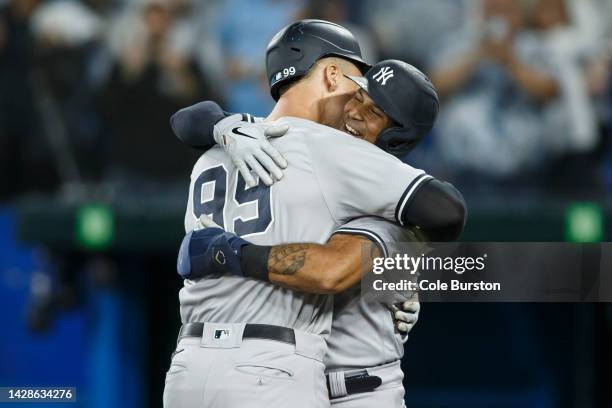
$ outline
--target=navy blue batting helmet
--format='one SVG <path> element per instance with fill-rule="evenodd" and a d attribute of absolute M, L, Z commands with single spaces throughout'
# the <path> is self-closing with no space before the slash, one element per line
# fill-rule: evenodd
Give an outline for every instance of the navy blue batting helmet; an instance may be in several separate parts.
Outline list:
<path fill-rule="evenodd" d="M 272 96 L 276 102 L 279 98 L 281 86 L 304 76 L 317 61 L 326 57 L 339 57 L 351 61 L 364 73 L 369 69 L 369 65 L 363 61 L 359 45 L 353 34 L 347 29 L 337 24 L 323 20 L 305 19 L 291 24 L 279 31 L 271 40 L 268 45 L 266 55 L 266 69 Z"/>
<path fill-rule="evenodd" d="M 379 147 L 391 154 L 402 157 L 418 144 L 421 139 L 431 130 L 437 117 L 439 106 L 439 99 L 434 86 L 426 76 L 414 66 L 398 60 L 384 60 L 371 67 L 364 77 L 348 76 L 367 92 L 377 106 L 383 110 L 396 124 L 380 133 L 376 143 Z"/>

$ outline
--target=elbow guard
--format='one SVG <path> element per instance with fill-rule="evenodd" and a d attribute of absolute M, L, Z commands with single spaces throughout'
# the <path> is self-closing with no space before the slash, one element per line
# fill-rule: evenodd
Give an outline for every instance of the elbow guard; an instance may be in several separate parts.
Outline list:
<path fill-rule="evenodd" d="M 204 101 L 182 109 L 171 116 L 170 121 L 171 127 L 176 137 L 182 142 L 191 147 L 196 149 L 207 150 L 215 145 L 215 141 L 213 135 L 213 128 L 216 123 L 226 117 L 226 113 L 214 102 L 210 101 Z"/>
<path fill-rule="evenodd" d="M 467 210 L 465 202 L 462 195 L 452 184 L 434 179 L 431 179 L 422 185 L 416 193 L 405 214 L 405 223 L 418 226 L 428 237 L 431 241 L 449 241 L 456 240 L 460 235 L 464 228 L 467 214 Z"/>

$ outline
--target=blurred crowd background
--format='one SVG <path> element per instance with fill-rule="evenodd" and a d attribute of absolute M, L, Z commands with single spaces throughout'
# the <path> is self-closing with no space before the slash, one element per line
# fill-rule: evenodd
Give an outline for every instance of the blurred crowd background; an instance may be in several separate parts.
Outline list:
<path fill-rule="evenodd" d="M 265 75 L 264 55 L 267 42 L 276 31 L 298 18 L 320 18 L 340 23 L 356 33 L 367 61 L 400 58 L 425 71 L 436 85 L 443 104 L 434 130 L 406 161 L 456 185 L 466 197 L 470 211 L 465 240 L 609 242 L 612 187 L 612 0 L 0 0 L 0 315 L 3 327 L 0 343 L 0 385 L 78 385 L 81 407 L 131 407 L 160 406 L 164 375 L 179 323 L 176 292 L 181 284 L 173 273 L 191 167 L 200 153 L 185 148 L 171 133 L 167 119 L 178 109 L 201 100 L 214 99 L 228 111 L 264 115 L 273 107 Z M 611 407 L 612 309 L 604 305 L 427 305 L 407 350 L 407 379 L 409 407 Z"/>
<path fill-rule="evenodd" d="M 372 61 L 395 57 L 409 62 L 428 73 L 438 89 L 443 102 L 439 121 L 430 138 L 410 160 L 451 181 L 469 180 L 469 187 L 489 195 L 492 189 L 566 195 L 605 196 L 612 188 L 612 159 L 609 147 L 611 107 L 610 62 L 612 51 L 612 2 L 605 0 L 565 0 L 307 1 L 87 0 L 77 1 L 4 0 L 0 10 L 0 130 L 1 196 L 7 199 L 31 190 L 53 191 L 69 182 L 93 182 L 138 177 L 157 181 L 183 178 L 193 155 L 174 141 L 167 126 L 168 116 L 180 107 L 205 98 L 219 101 L 227 110 L 265 115 L 273 105 L 266 86 L 264 55 L 266 43 L 277 30 L 296 18 L 313 17 L 336 21 L 352 29 L 360 39 L 366 58 Z"/>

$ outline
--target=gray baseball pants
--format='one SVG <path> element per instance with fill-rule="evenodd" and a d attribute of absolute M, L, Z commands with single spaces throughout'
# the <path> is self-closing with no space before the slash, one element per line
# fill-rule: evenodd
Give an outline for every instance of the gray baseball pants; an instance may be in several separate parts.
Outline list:
<path fill-rule="evenodd" d="M 173 355 L 170 368 L 167 373 L 163 399 L 165 408 L 320 408 L 330 407 L 322 361 L 326 350 L 325 342 L 321 336 L 295 330 L 295 345 L 279 341 L 255 338 L 243 338 L 244 324 L 205 323 L 202 337 L 187 337 L 180 339 Z"/>

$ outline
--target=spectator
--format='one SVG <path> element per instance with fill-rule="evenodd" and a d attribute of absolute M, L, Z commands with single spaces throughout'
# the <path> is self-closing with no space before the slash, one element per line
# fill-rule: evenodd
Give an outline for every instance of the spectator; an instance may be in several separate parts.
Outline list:
<path fill-rule="evenodd" d="M 471 23 L 478 1 L 468 0 L 431 0 L 427 1 L 415 0 L 365 0 L 363 16 L 367 26 L 377 37 L 380 44 L 381 59 L 395 58 L 404 60 L 418 67 L 424 67 L 426 62 L 458 34 L 473 29 Z"/>
<path fill-rule="evenodd" d="M 207 78 L 212 91 L 216 94 L 221 94 L 225 91 L 224 83 L 225 78 L 223 53 L 219 39 L 215 34 L 215 30 L 218 25 L 217 21 L 219 17 L 218 13 L 220 5 L 218 4 L 221 0 L 214 1 L 182 0 L 173 0 L 173 7 L 178 20 L 170 40 L 176 48 L 181 50 L 186 55 L 191 55 L 197 62 L 199 68 Z"/>
<path fill-rule="evenodd" d="M 475 22 L 479 28 L 454 38 L 440 54 L 432 60 L 430 74 L 444 102 L 436 129 L 440 153 L 455 171 L 472 172 L 499 180 L 528 175 L 530 170 L 538 169 L 550 154 L 570 150 L 591 150 L 596 142 L 593 115 L 579 63 L 580 38 L 570 34 L 573 28 L 568 11 L 562 0 L 538 0 L 529 7 L 527 2 L 521 3 L 510 0 L 484 0 L 481 21 Z"/>
<path fill-rule="evenodd" d="M 264 56 L 268 42 L 277 31 L 294 20 L 303 7 L 302 1 L 285 2 L 276 0 L 228 0 L 220 10 L 219 35 L 225 57 L 224 69 L 226 79 L 228 83 L 226 91 L 228 110 L 242 112 L 250 112 L 260 116 L 269 113 L 273 105 L 273 101 L 269 94 L 269 87 L 265 72 Z"/>
<path fill-rule="evenodd" d="M 35 60 L 33 80 L 36 88 L 36 102 L 42 126 L 40 132 L 47 140 L 62 182 L 76 182 L 95 179 L 100 175 L 103 158 L 100 153 L 100 144 L 102 140 L 98 117 L 95 109 L 92 85 L 89 76 L 89 69 L 92 54 L 99 48 L 102 29 L 102 21 L 95 13 L 82 3 L 69 0 L 61 0 L 53 2 L 44 3 L 33 13 L 31 26 L 35 39 Z"/>
<path fill-rule="evenodd" d="M 355 23 L 352 18 L 361 11 L 358 2 L 351 2 L 349 7 L 349 2 L 345 0 L 310 0 L 307 4 L 300 18 L 309 18 L 320 19 L 335 22 L 345 27 L 351 31 L 359 41 L 361 52 L 364 60 L 373 64 L 380 60 L 378 49 L 375 38 L 371 35 L 370 30 L 366 30 L 363 25 Z"/>
<path fill-rule="evenodd" d="M 38 4 L 37 0 L 12 0 L 0 8 L 0 200 L 8 199 L 25 190 L 28 184 L 47 186 L 53 183 L 53 171 L 49 171 L 49 161 L 46 166 L 40 159 L 37 168 L 47 167 L 47 171 L 41 172 L 42 178 L 32 177 L 31 159 L 28 153 L 37 133 L 37 117 L 31 80 L 33 57 L 33 41 L 29 27 L 31 16 Z"/>
<path fill-rule="evenodd" d="M 149 0 L 133 9 L 127 9 L 120 30 L 124 39 L 120 45 L 111 42 L 111 46 L 118 55 L 107 84 L 101 93 L 100 101 L 102 113 L 112 131 L 111 161 L 124 175 L 129 174 L 159 180 L 185 179 L 196 157 L 195 153 L 186 149 L 173 137 L 167 121 L 173 112 L 200 99 L 221 99 L 213 94 L 198 68 L 194 57 L 175 45 L 171 40 L 177 21 L 176 12 L 168 1 Z M 144 150 L 147 154 L 141 155 Z"/>
<path fill-rule="evenodd" d="M 553 156 L 553 161 L 547 165 L 548 175 L 546 182 L 553 190 L 571 191 L 575 196 L 579 193 L 591 197 L 600 189 L 602 178 L 600 174 L 601 151 L 603 146 L 601 119 L 597 116 L 595 90 L 590 76 L 591 62 L 599 56 L 603 47 L 604 11 L 594 0 L 576 0 L 572 1 L 552 0 L 538 0 L 532 11 L 532 27 L 544 37 L 545 44 L 555 67 L 555 75 L 558 79 L 561 91 L 559 100 L 545 111 L 543 136 Z"/>
<path fill-rule="evenodd" d="M 602 148 L 604 155 L 601 171 L 604 182 L 608 192 L 612 192 L 612 0 L 597 0 L 597 12 L 601 17 L 602 26 L 594 33 L 601 37 L 600 46 L 590 58 L 587 73 L 587 80 L 590 91 L 595 100 L 598 120 L 600 124 L 603 138 Z"/>

